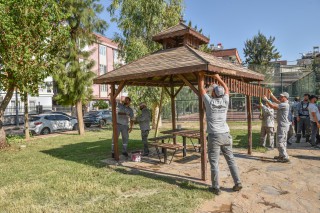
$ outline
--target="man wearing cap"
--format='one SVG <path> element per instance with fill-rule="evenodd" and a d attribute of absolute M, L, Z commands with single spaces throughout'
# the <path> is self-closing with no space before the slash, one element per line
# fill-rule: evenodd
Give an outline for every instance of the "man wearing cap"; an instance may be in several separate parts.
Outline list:
<path fill-rule="evenodd" d="M 129 139 L 129 133 L 132 131 L 134 115 L 132 108 L 130 106 L 131 101 L 130 97 L 126 97 L 123 104 L 119 103 L 118 102 L 117 123 L 117 132 L 118 138 L 121 132 L 123 145 L 122 154 L 126 157 L 128 157 L 127 148 L 128 143 Z M 114 143 L 112 139 L 112 158 L 114 158 Z M 130 128 L 129 125 L 129 118 L 130 120 Z"/>
<path fill-rule="evenodd" d="M 269 145 L 270 149 L 274 149 L 274 109 L 273 109 L 268 105 L 264 105 L 261 103 L 260 102 L 260 106 L 262 113 L 260 118 L 262 121 L 261 129 L 260 144 L 261 146 L 266 147 L 266 143 L 267 135 L 269 138 Z"/>
<path fill-rule="evenodd" d="M 304 100 L 298 103 L 297 107 L 298 111 L 298 115 L 297 119 L 298 123 L 297 138 L 296 143 L 300 143 L 301 137 L 301 132 L 304 138 L 305 136 L 306 138 L 306 142 L 309 142 L 311 129 L 310 128 L 310 120 L 308 106 L 309 108 L 309 94 L 304 94 Z"/>
<path fill-rule="evenodd" d="M 141 132 L 141 136 L 144 147 L 144 152 L 143 156 L 147 156 L 149 155 L 148 142 L 148 137 L 150 129 L 150 125 L 151 115 L 150 111 L 147 107 L 145 103 L 140 103 L 139 107 L 141 111 L 141 113 L 136 119 L 139 124 Z"/>
<path fill-rule="evenodd" d="M 286 150 L 288 133 L 290 123 L 288 119 L 289 111 L 289 105 L 288 100 L 290 95 L 286 92 L 281 93 L 280 96 L 279 100 L 274 96 L 270 90 L 269 90 L 271 97 L 271 99 L 275 102 L 273 103 L 268 100 L 266 96 L 262 97 L 270 107 L 276 110 L 277 110 L 277 145 L 279 153 L 279 156 L 275 156 L 275 159 L 280 162 L 289 162 L 289 157 Z"/>
<path fill-rule="evenodd" d="M 212 186 L 211 190 L 217 195 L 221 193 L 219 185 L 219 161 L 220 151 L 222 152 L 226 160 L 230 170 L 233 180 L 235 184 L 233 188 L 234 191 L 238 191 L 242 189 L 242 185 L 240 180 L 238 168 L 235 161 L 231 146 L 232 144 L 232 139 L 228 125 L 226 122 L 228 106 L 229 104 L 229 90 L 218 74 L 213 75 L 222 86 L 214 85 L 211 87 L 212 91 L 210 96 L 205 92 L 207 92 L 204 88 L 203 81 L 200 87 L 200 94 L 203 98 L 206 110 L 207 127 L 208 139 L 208 156 L 211 168 L 211 172 Z M 199 74 L 203 76 L 203 73 Z"/>
<path fill-rule="evenodd" d="M 311 144 L 312 146 L 316 146 L 317 138 L 316 139 L 320 126 L 320 115 L 319 110 L 316 104 L 317 98 L 317 96 L 313 95 L 311 95 L 310 98 L 309 112 L 310 116 L 311 126 Z"/>

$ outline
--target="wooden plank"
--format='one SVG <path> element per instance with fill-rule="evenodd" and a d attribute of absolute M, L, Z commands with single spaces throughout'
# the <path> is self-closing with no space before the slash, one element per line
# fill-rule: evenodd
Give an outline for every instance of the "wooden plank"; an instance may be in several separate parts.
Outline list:
<path fill-rule="evenodd" d="M 117 116 L 116 112 L 117 106 L 116 106 L 115 89 L 115 84 L 112 84 L 111 87 L 111 93 L 110 100 L 111 98 L 112 115 L 113 138 L 114 150 L 114 154 L 115 160 L 119 161 L 119 147 L 118 142 L 117 125 Z"/>
<path fill-rule="evenodd" d="M 247 106 L 247 116 L 248 132 L 248 154 L 251 155 L 252 153 L 252 116 L 251 112 L 252 114 L 251 103 L 251 96 L 246 95 L 248 96 L 246 96 Z"/>
<path fill-rule="evenodd" d="M 200 95 L 198 90 L 187 80 L 184 76 L 179 74 L 178 77 L 187 85 L 192 89 L 197 96 L 199 96 Z"/>
<path fill-rule="evenodd" d="M 199 103 L 199 113 L 200 131 L 200 143 L 202 147 L 201 152 L 201 178 L 204 182 L 207 178 L 207 149 L 205 137 L 205 126 L 204 121 L 205 123 L 204 116 L 204 105 L 203 100 L 201 94 L 199 97 L 198 95 Z M 200 85 L 202 85 L 203 81 L 204 81 L 203 76 L 199 75 L 198 82 L 198 87 L 200 90 Z"/>

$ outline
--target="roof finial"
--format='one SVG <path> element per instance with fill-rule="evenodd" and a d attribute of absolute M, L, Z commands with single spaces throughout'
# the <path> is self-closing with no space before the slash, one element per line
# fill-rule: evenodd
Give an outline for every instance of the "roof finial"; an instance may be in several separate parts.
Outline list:
<path fill-rule="evenodd" d="M 183 16 L 182 14 L 179 20 L 180 23 L 185 23 L 186 22 L 183 18 Z"/>

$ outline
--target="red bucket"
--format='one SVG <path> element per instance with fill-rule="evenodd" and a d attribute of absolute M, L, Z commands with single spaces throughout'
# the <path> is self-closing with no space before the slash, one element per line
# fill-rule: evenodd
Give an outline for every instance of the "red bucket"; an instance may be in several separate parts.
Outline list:
<path fill-rule="evenodd" d="M 131 160 L 134 162 L 141 162 L 141 151 L 134 151 L 136 152 L 131 152 Z"/>

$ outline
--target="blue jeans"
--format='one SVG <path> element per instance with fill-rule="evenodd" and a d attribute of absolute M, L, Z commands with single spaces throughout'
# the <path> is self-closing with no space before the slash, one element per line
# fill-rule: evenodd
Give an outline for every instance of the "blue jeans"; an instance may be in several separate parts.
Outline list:
<path fill-rule="evenodd" d="M 232 144 L 232 138 L 230 134 L 229 133 L 213 134 L 209 133 L 211 134 L 208 134 L 208 156 L 211 168 L 212 187 L 216 189 L 219 189 L 219 162 L 220 152 L 221 150 L 226 160 L 230 170 L 233 179 L 235 184 L 240 183 L 241 183 L 241 180 L 240 180 L 238 168 L 235 161 L 231 146 Z M 221 146 L 217 144 L 220 141 L 227 140 L 225 139 L 229 139 L 231 145 L 225 146 Z"/>

